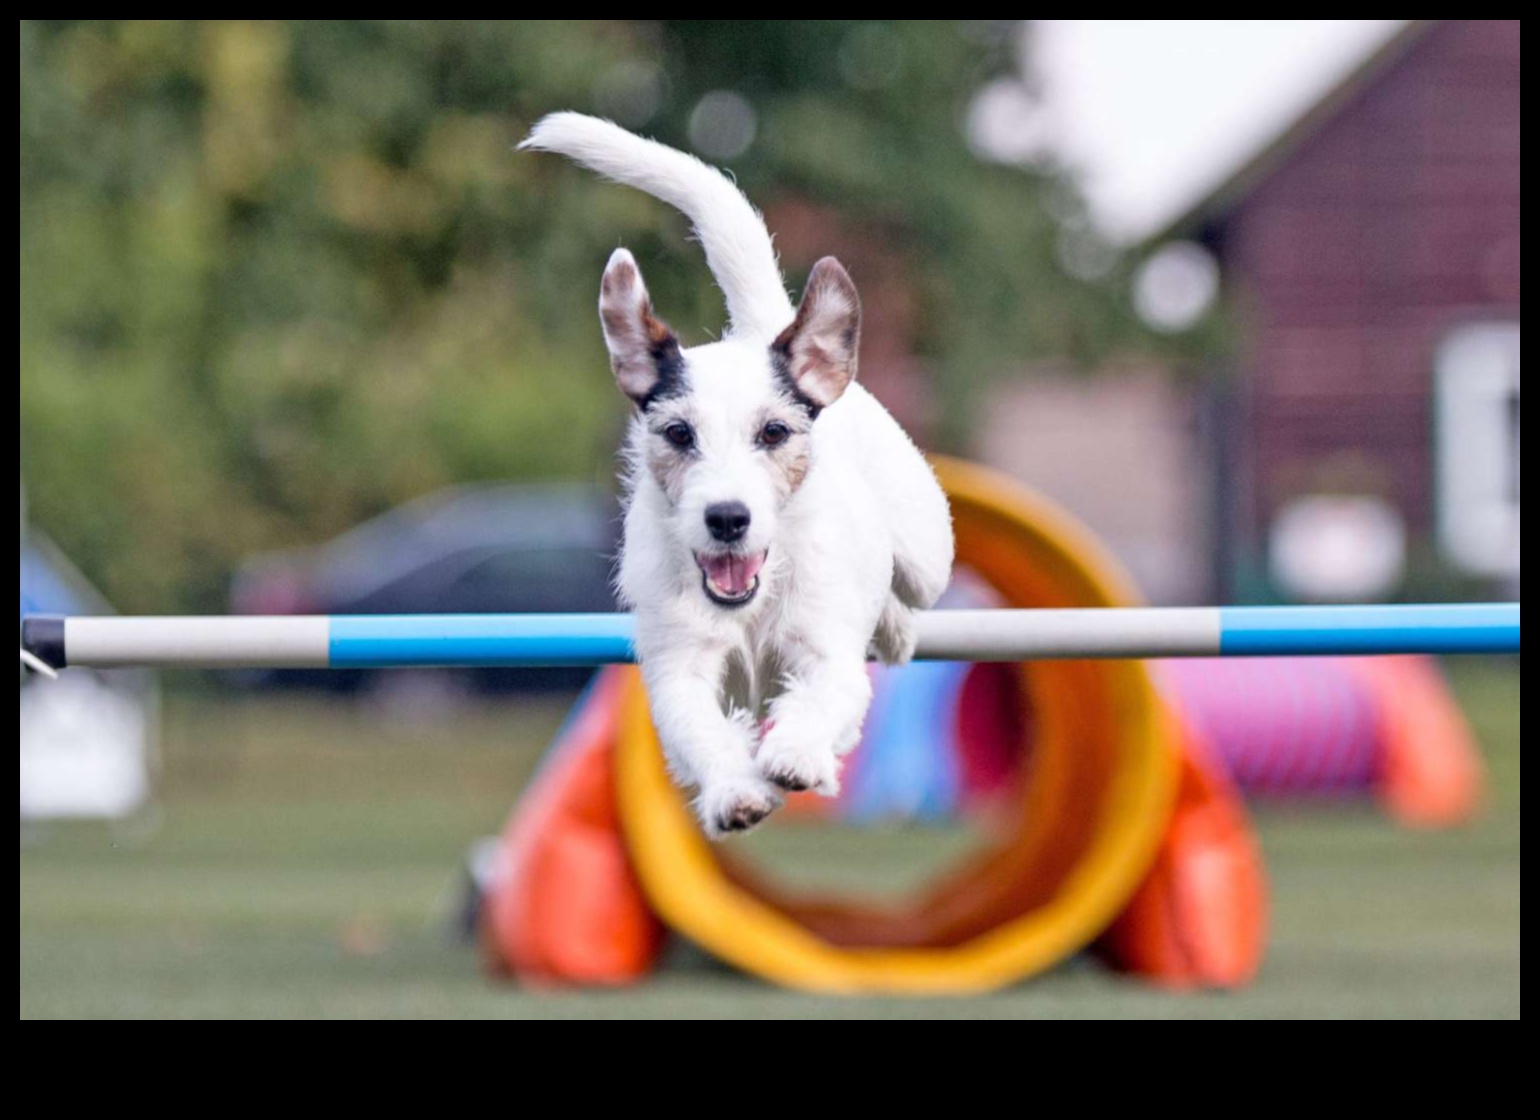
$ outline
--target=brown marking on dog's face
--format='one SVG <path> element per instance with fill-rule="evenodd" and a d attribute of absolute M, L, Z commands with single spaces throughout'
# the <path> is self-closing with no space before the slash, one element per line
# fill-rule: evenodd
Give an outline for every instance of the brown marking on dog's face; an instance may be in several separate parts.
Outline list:
<path fill-rule="evenodd" d="M 668 498 L 671 505 L 677 505 L 683 494 L 684 482 L 689 470 L 690 464 L 676 452 L 662 450 L 650 444 L 647 457 L 647 466 L 653 477 Z"/>
<path fill-rule="evenodd" d="M 647 469 L 672 505 L 677 506 L 683 496 L 691 469 L 698 464 L 699 458 L 694 442 L 696 427 L 689 410 L 671 402 L 661 402 L 656 408 L 648 412 L 643 419 L 646 428 L 644 458 Z M 687 443 L 681 441 L 680 436 L 687 431 L 691 437 Z"/>
<path fill-rule="evenodd" d="M 862 307 L 857 289 L 843 266 L 832 257 L 821 260 L 812 271 L 795 320 L 772 345 L 772 356 L 799 401 L 813 414 L 835 403 L 857 376 Z"/>
<path fill-rule="evenodd" d="M 654 314 L 651 300 L 636 263 L 629 253 L 619 249 L 612 258 L 605 272 L 601 286 L 600 317 L 616 380 L 621 390 L 645 411 L 659 400 L 681 394 L 685 387 L 685 370 L 679 340 L 672 330 Z"/>
<path fill-rule="evenodd" d="M 779 502 L 783 505 L 801 489 L 812 466 L 812 418 L 793 401 L 788 400 L 784 408 L 765 412 L 759 420 L 756 441 L 762 453 L 766 455 L 774 478 Z"/>
<path fill-rule="evenodd" d="M 806 479 L 812 464 L 811 448 L 804 448 L 788 457 L 779 470 L 784 483 L 783 489 L 788 498 L 800 490 Z"/>

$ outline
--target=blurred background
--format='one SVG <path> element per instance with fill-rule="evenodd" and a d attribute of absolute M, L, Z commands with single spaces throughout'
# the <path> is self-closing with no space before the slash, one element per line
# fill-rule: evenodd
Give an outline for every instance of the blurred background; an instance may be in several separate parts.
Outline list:
<path fill-rule="evenodd" d="M 593 308 L 602 262 L 621 243 L 641 257 L 660 310 L 691 343 L 720 331 L 724 312 L 682 218 L 650 199 L 512 149 L 536 118 L 558 108 L 599 113 L 727 167 L 766 214 L 793 286 L 827 253 L 850 265 L 868 306 L 862 378 L 928 447 L 985 461 L 1042 489 L 1096 529 L 1157 604 L 1519 598 L 1519 21 L 714 21 L 20 21 L 20 26 L 21 610 L 147 613 L 606 610 L 615 532 L 614 455 L 628 407 L 611 381 Z M 471 956 L 440 937 L 466 848 L 497 827 L 583 679 L 561 674 L 81 678 L 68 698 L 22 685 L 21 1017 L 734 1017 L 865 1017 L 692 972 L 628 1014 L 482 988 Z M 1255 1015 L 1371 1018 L 1395 989 L 1426 1017 L 1516 1017 L 1518 1002 L 1518 665 L 1462 665 L 1455 681 L 1493 768 L 1486 822 L 1454 837 L 1404 837 L 1364 809 L 1294 809 L 1264 819 L 1279 864 L 1279 945 Z M 1073 975 L 1031 998 L 938 1017 L 1215 1017 L 1215 1008 L 1170 1002 Z M 909 875 L 854 844 L 851 876 Z M 937 844 L 927 835 L 884 843 L 918 866 Z"/>

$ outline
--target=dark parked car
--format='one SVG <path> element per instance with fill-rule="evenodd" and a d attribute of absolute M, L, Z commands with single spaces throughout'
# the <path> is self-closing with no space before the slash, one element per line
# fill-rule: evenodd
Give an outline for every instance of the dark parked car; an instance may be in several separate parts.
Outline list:
<path fill-rule="evenodd" d="M 482 486 L 450 490 L 401 507 L 317 548 L 256 557 L 245 564 L 233 583 L 231 605 L 236 614 L 446 614 L 608 612 L 617 610 L 611 582 L 620 526 L 618 506 L 613 498 L 586 487 Z M 590 673 L 568 670 L 467 670 L 443 678 L 486 692 L 579 688 Z M 381 686 L 383 675 L 365 672 L 287 672 L 256 675 L 257 683 L 353 692 Z"/>

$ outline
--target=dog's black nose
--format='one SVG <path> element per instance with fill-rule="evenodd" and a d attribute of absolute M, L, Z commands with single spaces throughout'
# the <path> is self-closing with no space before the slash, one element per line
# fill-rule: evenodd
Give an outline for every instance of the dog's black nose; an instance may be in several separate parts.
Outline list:
<path fill-rule="evenodd" d="M 751 524 L 752 516 L 748 507 L 741 502 L 729 502 L 711 505 L 705 512 L 705 523 L 713 538 L 721 543 L 734 543 L 744 539 Z"/>

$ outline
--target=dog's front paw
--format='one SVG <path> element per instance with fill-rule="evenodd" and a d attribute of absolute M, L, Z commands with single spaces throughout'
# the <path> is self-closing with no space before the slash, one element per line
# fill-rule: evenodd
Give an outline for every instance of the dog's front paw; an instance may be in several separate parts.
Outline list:
<path fill-rule="evenodd" d="M 697 809 L 704 829 L 710 839 L 717 841 L 752 831 L 782 806 L 783 800 L 774 786 L 764 781 L 750 780 L 742 782 L 730 782 L 702 788 L 697 801 Z"/>
<path fill-rule="evenodd" d="M 788 792 L 815 792 L 826 797 L 837 797 L 840 790 L 840 762 L 834 750 L 813 748 L 773 730 L 766 738 L 756 758 L 761 774 L 771 783 Z"/>

